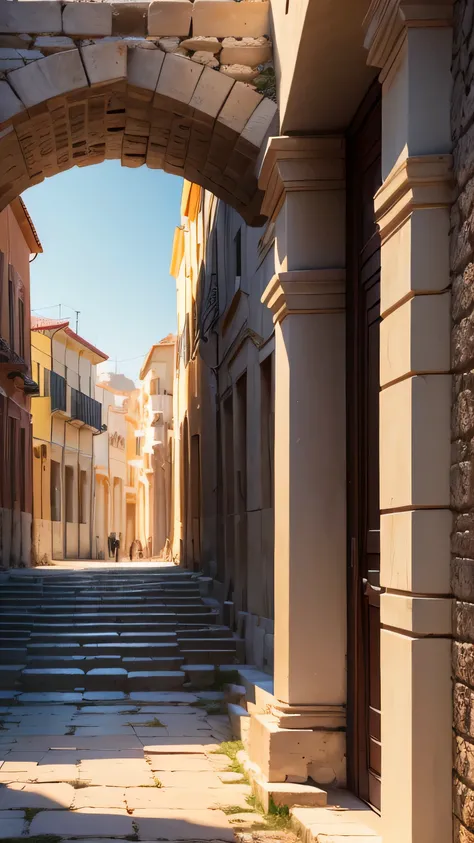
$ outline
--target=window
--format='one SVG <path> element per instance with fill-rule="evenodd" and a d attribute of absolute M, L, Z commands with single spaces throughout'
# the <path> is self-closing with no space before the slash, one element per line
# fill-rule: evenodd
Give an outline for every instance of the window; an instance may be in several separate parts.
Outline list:
<path fill-rule="evenodd" d="M 88 524 L 88 482 L 87 471 L 83 470 L 80 470 L 79 483 L 79 522 L 82 524 Z"/>
<path fill-rule="evenodd" d="M 20 432 L 20 507 L 22 512 L 26 512 L 26 484 L 27 480 L 26 475 L 26 431 L 24 427 L 21 427 Z"/>
<path fill-rule="evenodd" d="M 9 416 L 8 421 L 7 453 L 9 458 L 9 470 L 10 501 L 12 509 L 17 499 L 16 468 L 17 450 L 17 442 L 16 438 L 17 430 L 17 420 Z"/>
<path fill-rule="evenodd" d="M 261 444 L 261 485 L 262 509 L 273 507 L 274 439 L 274 409 L 273 386 L 273 354 L 271 354 L 260 364 L 261 416 L 260 430 Z"/>
<path fill-rule="evenodd" d="M 50 491 L 51 513 L 51 520 L 57 522 L 61 521 L 61 506 L 60 463 L 54 460 L 51 460 Z"/>
<path fill-rule="evenodd" d="M 156 395 L 160 394 L 160 378 L 153 378 L 150 382 L 150 394 L 152 395 Z"/>
<path fill-rule="evenodd" d="M 74 466 L 65 466 L 65 500 L 66 522 L 69 523 L 74 523 Z"/>
<path fill-rule="evenodd" d="M 20 297 L 18 300 L 18 322 L 19 342 L 18 354 L 25 360 L 25 317 L 24 302 Z"/>
<path fill-rule="evenodd" d="M 141 456 L 141 437 L 139 437 L 137 436 L 135 442 L 136 440 L 136 456 Z"/>
<path fill-rule="evenodd" d="M 241 284 L 242 266 L 242 243 L 241 228 L 239 228 L 235 236 L 234 240 L 235 262 L 235 293 L 239 289 Z"/>
<path fill-rule="evenodd" d="M 15 321 L 14 298 L 14 288 L 13 279 L 9 277 L 8 286 L 8 296 L 9 318 L 9 340 L 10 348 L 14 351 L 15 339 Z"/>

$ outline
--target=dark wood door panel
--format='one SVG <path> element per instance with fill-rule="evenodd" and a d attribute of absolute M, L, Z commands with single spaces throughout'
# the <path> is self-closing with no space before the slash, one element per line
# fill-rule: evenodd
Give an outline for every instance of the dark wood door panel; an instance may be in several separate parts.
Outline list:
<path fill-rule="evenodd" d="M 379 464 L 379 406 L 380 242 L 374 215 L 374 196 L 381 184 L 381 104 L 379 87 L 376 83 L 370 90 L 361 106 L 347 137 L 348 187 L 347 220 L 348 239 L 347 262 L 347 289 L 348 385 L 347 390 L 348 442 L 348 639 L 349 699 L 348 740 L 349 784 L 362 799 L 379 809 L 382 766 L 382 749 L 380 740 L 380 549 Z"/>

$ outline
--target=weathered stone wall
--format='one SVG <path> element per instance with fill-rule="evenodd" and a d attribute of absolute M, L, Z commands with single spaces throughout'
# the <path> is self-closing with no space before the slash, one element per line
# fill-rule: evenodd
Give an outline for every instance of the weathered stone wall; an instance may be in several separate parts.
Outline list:
<path fill-rule="evenodd" d="M 454 597 L 453 675 L 454 683 L 454 840 L 458 843 L 474 843 L 474 56 L 474 0 L 456 0 L 453 46 L 453 75 L 452 120 L 455 186 L 455 202 L 452 209 L 451 253 L 453 402 L 452 413 L 452 466 L 451 491 L 454 516 L 452 539 L 452 589 Z"/>

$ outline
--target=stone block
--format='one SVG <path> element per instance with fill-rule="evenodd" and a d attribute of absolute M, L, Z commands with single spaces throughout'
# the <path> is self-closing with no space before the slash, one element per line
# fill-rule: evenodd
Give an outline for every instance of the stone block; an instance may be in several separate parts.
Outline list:
<path fill-rule="evenodd" d="M 78 49 L 74 49 L 52 55 L 14 71 L 9 76 L 9 83 L 28 109 L 47 100 L 79 89 L 88 87 L 88 82 Z"/>
<path fill-rule="evenodd" d="M 203 35 L 219 37 L 226 37 L 230 36 L 239 37 L 245 36 L 256 37 L 266 35 L 270 32 L 269 13 L 269 2 L 249 2 L 249 0 L 242 0 L 238 3 L 233 0 L 195 0 L 193 8 L 193 35 Z"/>
<path fill-rule="evenodd" d="M 221 63 L 220 72 L 238 81 L 245 83 L 250 83 L 259 75 L 259 71 L 251 67 L 237 64 L 227 65 Z"/>
<path fill-rule="evenodd" d="M 220 52 L 222 44 L 216 37 L 196 36 L 183 40 L 180 44 L 181 48 L 191 51 L 204 51 L 216 54 Z"/>
<path fill-rule="evenodd" d="M 0 7 L 0 32 L 16 34 L 20 33 L 39 34 L 46 32 L 52 34 L 61 33 L 62 26 L 61 17 L 61 3 L 57 0 L 26 0 L 26 2 L 1 2 Z"/>
<path fill-rule="evenodd" d="M 395 513 L 384 513 L 381 518 L 381 584 L 385 587 L 398 590 L 426 594 L 446 594 L 450 592 L 450 536 L 452 517 L 448 510 L 417 510 Z"/>
<path fill-rule="evenodd" d="M 272 56 L 271 43 L 265 38 L 248 38 L 238 39 L 229 37 L 224 39 L 222 43 L 222 51 L 220 55 L 220 60 L 223 65 L 232 65 L 234 64 L 255 67 L 270 60 Z"/>
<path fill-rule="evenodd" d="M 108 3 L 82 2 L 70 2 L 65 5 L 63 12 L 62 24 L 63 32 L 67 35 L 79 37 L 88 37 L 111 36 L 112 32 L 112 6 Z"/>
<path fill-rule="evenodd" d="M 264 664 L 264 650 L 265 630 L 261 625 L 255 627 L 253 639 L 253 662 L 259 670 L 263 670 Z"/>
<path fill-rule="evenodd" d="M 25 110 L 25 107 L 14 91 L 6 81 L 0 79 L 0 125 L 11 119 Z"/>
<path fill-rule="evenodd" d="M 242 132 L 242 138 L 254 147 L 260 148 L 268 132 L 278 110 L 277 105 L 271 100 L 263 98 L 251 116 Z"/>
<path fill-rule="evenodd" d="M 87 46 L 81 48 L 81 53 L 87 75 L 91 86 L 103 84 L 110 81 L 117 81 L 127 78 L 127 47 L 125 42 L 100 42 Z"/>
<path fill-rule="evenodd" d="M 41 51 L 44 55 L 49 55 L 58 52 L 75 48 L 74 42 L 70 37 L 64 36 L 40 36 L 35 39 L 34 48 Z"/>
<path fill-rule="evenodd" d="M 209 68 L 205 67 L 199 79 L 190 102 L 190 106 L 199 112 L 213 118 L 217 116 L 227 97 L 234 83 L 231 79 L 224 77 L 220 74 Z M 220 2 L 227 2 L 227 0 L 220 0 Z"/>
<path fill-rule="evenodd" d="M 257 778 L 253 781 L 256 797 L 263 807 L 264 811 L 268 812 L 271 808 L 272 804 L 278 807 L 286 806 L 291 808 L 295 806 L 316 807 L 324 807 L 327 803 L 327 791 L 311 785 L 287 782 L 279 783 L 268 782 L 262 781 Z"/>
<path fill-rule="evenodd" d="M 450 505 L 449 470 L 450 463 L 451 407 L 451 377 L 447 375 L 434 375 L 416 376 L 397 383 L 382 391 L 380 395 L 380 479 L 380 505 L 382 509 L 416 506 L 444 507 Z"/>
<path fill-rule="evenodd" d="M 266 714 L 252 714 L 250 722 L 249 745 L 249 753 L 252 759 L 259 767 L 264 780 L 272 782 L 285 782 L 294 779 L 303 783 L 310 776 L 318 783 L 332 783 L 342 787 L 345 782 L 345 736 L 342 732 L 334 731 L 303 729 L 281 729 L 276 717 Z"/>
<path fill-rule="evenodd" d="M 196 61 L 212 69 L 219 69 L 219 62 L 217 58 L 211 53 L 207 51 L 197 51 L 190 57 L 192 61 Z"/>
<path fill-rule="evenodd" d="M 191 0 L 152 0 L 148 9 L 148 36 L 188 36 L 190 32 L 192 11 L 193 7 Z"/>
<path fill-rule="evenodd" d="M 137 36 L 142 37 L 146 36 L 147 28 L 147 15 L 149 3 L 145 2 L 112 2 L 112 34 L 128 37 Z"/>
<path fill-rule="evenodd" d="M 383 319 L 380 328 L 380 382 L 382 386 L 409 374 L 420 372 L 448 372 L 450 368 L 450 293 L 439 295 L 426 295 L 416 296 L 396 309 Z"/>
<path fill-rule="evenodd" d="M 164 97 L 186 105 L 190 102 L 199 79 L 204 70 L 203 66 L 171 53 L 166 55 L 158 81 L 155 100 L 160 97 Z"/>
<path fill-rule="evenodd" d="M 274 634 L 265 633 L 264 646 L 264 660 L 263 669 L 267 672 L 272 675 L 273 674 L 274 658 Z"/>
<path fill-rule="evenodd" d="M 227 709 L 231 726 L 233 738 L 237 740 L 242 740 L 242 728 L 241 724 L 243 719 L 248 719 L 250 715 L 245 708 L 235 703 L 228 702 Z"/>
<path fill-rule="evenodd" d="M 129 51 L 127 75 L 129 85 L 150 91 L 155 91 L 165 57 L 164 53 L 159 50 L 150 51 L 150 50 L 135 49 Z"/>

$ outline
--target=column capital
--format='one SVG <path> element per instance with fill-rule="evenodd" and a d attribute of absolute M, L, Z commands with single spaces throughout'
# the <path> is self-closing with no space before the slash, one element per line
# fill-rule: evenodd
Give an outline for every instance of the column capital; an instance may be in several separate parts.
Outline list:
<path fill-rule="evenodd" d="M 280 322 L 289 314 L 343 313 L 345 309 L 345 268 L 335 269 L 300 270 L 281 272 L 273 276 L 260 299 L 272 312 L 274 324 Z"/>
<path fill-rule="evenodd" d="M 303 137 L 280 136 L 269 138 L 261 166 L 259 177 L 259 187 L 266 194 L 262 206 L 262 213 L 270 219 L 277 216 L 283 203 L 286 193 L 298 191 L 337 190 L 345 188 L 345 142 L 342 136 Z"/>
<path fill-rule="evenodd" d="M 394 167 L 374 197 L 375 216 L 378 223 L 382 244 L 408 219 L 415 209 L 429 209 L 452 206 L 452 156 L 448 154 L 409 157 Z"/>
<path fill-rule="evenodd" d="M 373 0 L 368 11 L 363 25 L 365 32 L 364 46 L 368 52 L 367 64 L 382 68 L 387 65 L 392 54 L 398 51 L 400 44 L 409 28 L 432 27 L 452 27 L 453 7 L 453 0 Z"/>

